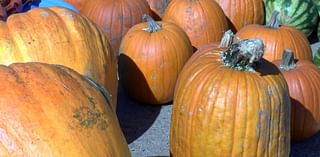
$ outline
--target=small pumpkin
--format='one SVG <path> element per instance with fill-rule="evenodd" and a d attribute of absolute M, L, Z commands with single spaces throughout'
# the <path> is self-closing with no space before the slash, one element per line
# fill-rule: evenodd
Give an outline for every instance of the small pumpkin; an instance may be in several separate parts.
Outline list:
<path fill-rule="evenodd" d="M 108 41 L 100 29 L 96 25 L 86 18 L 74 12 L 64 8 L 55 7 L 51 8 L 36 8 L 24 13 L 14 14 L 9 17 L 6 22 L 0 22 L 0 64 L 9 65 L 16 62 L 30 62 L 30 61 L 64 65 L 71 68 L 84 75 L 91 77 L 101 84 L 105 86 L 108 91 L 112 94 L 112 99 L 114 108 L 115 110 L 117 99 L 117 59 L 112 51 Z"/>
<path fill-rule="evenodd" d="M 1 156 L 46 156 L 63 157 L 67 156 L 72 157 L 130 157 L 130 153 L 128 146 L 120 128 L 116 115 L 111 108 L 112 104 L 111 100 L 107 100 L 103 95 L 96 87 L 97 84 L 87 77 L 82 76 L 73 70 L 67 67 L 42 63 L 16 63 L 8 66 L 0 65 L 0 111 L 1 115 L 0 122 L 1 127 L 0 129 L 1 135 L 0 142 Z"/>
<path fill-rule="evenodd" d="M 190 39 L 193 46 L 199 48 L 202 46 L 211 42 L 219 41 L 224 33 L 228 28 L 227 20 L 225 15 L 222 9 L 216 1 L 212 0 L 172 0 L 169 4 L 161 20 L 168 22 L 172 22 L 176 24 L 182 28 L 187 34 Z"/>
<path fill-rule="evenodd" d="M 171 122 L 170 135 L 170 149 L 172 156 L 179 157 L 197 157 L 226 156 L 230 157 L 249 156 L 264 157 L 262 156 L 282 157 L 289 156 L 290 148 L 290 106 L 290 99 L 287 85 L 283 76 L 276 66 L 261 58 L 263 51 L 263 42 L 258 39 L 245 39 L 235 43 L 229 42 L 220 45 L 230 45 L 227 47 L 198 50 L 189 60 L 184 67 L 179 76 L 175 90 Z"/>
<path fill-rule="evenodd" d="M 264 17 L 265 17 L 263 0 L 216 0 L 222 8 L 226 16 L 228 17 L 229 27 L 235 32 L 239 30 L 246 25 L 251 24 L 263 24 L 264 22 Z"/>
<path fill-rule="evenodd" d="M 311 61 L 299 59 L 300 60 L 295 60 L 293 56 L 293 52 L 287 49 L 284 53 L 282 60 L 273 61 L 280 69 L 286 80 L 288 85 L 292 104 L 291 119 L 291 138 L 296 141 L 303 140 L 309 138 L 317 133 L 320 129 L 320 90 L 320 71 Z"/>
<path fill-rule="evenodd" d="M 282 58 L 283 51 L 287 48 L 292 50 L 297 59 L 303 59 L 312 60 L 312 52 L 309 41 L 305 35 L 300 31 L 294 27 L 287 25 L 279 25 L 279 21 L 277 19 L 279 12 L 275 11 L 270 21 L 266 26 L 257 24 L 248 25 L 239 30 L 235 35 L 241 39 L 252 38 L 258 38 L 262 39 L 265 45 L 265 52 L 263 57 L 269 61 L 278 60 Z"/>
<path fill-rule="evenodd" d="M 119 61 L 121 72 L 120 79 L 123 83 L 123 87 L 130 97 L 144 103 L 153 104 L 163 104 L 172 100 L 176 81 L 178 75 L 185 63 L 193 53 L 193 48 L 189 39 L 184 31 L 178 26 L 172 23 L 162 21 L 156 22 L 149 16 L 143 16 L 148 21 L 136 25 L 131 28 L 122 40 L 120 48 L 120 53 L 121 53 Z"/>
<path fill-rule="evenodd" d="M 317 24 L 318 14 L 315 6 L 312 1 L 313 0 L 264 0 L 265 4 L 266 15 L 266 19 L 269 20 L 272 16 L 273 11 L 277 11 L 281 14 L 278 18 L 278 19 L 281 25 L 289 25 L 294 27 L 298 29 L 303 32 L 306 36 L 310 36 Z"/>
<path fill-rule="evenodd" d="M 152 12 L 146 0 L 92 0 L 83 2 L 80 0 L 79 3 L 83 3 L 81 8 L 78 8 L 81 14 L 87 17 L 97 24 L 103 31 L 109 40 L 113 49 L 114 53 L 119 54 L 119 48 L 121 41 L 123 37 L 131 27 L 143 21 L 141 18 L 144 14 L 152 15 Z M 72 4 L 76 1 L 68 1 Z M 77 4 L 74 5 L 77 6 Z"/>

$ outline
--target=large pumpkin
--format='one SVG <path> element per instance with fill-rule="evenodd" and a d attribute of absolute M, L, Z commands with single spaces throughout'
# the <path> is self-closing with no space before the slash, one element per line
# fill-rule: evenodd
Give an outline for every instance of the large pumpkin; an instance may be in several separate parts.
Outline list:
<path fill-rule="evenodd" d="M 175 85 L 178 75 L 182 68 L 193 52 L 193 47 L 185 32 L 178 26 L 172 23 L 164 22 L 155 22 L 150 16 L 145 16 L 148 20 L 148 22 L 138 24 L 132 27 L 125 36 L 122 41 L 120 49 L 121 54 L 119 59 L 121 72 L 120 79 L 123 83 L 123 85 L 129 96 L 141 102 L 152 104 L 161 104 L 166 103 L 172 100 Z"/>
<path fill-rule="evenodd" d="M 263 0 L 216 0 L 222 8 L 226 16 L 228 17 L 229 27 L 233 29 L 233 31 L 237 31 L 246 25 L 251 24 L 263 24 L 264 22 L 264 15 L 265 17 L 264 11 L 264 7 Z"/>
<path fill-rule="evenodd" d="M 152 14 L 151 10 L 146 0 L 88 0 L 83 3 L 81 8 L 78 8 L 83 16 L 84 15 L 96 23 L 100 27 L 101 27 L 105 34 L 109 39 L 112 47 L 115 53 L 118 54 L 118 51 L 122 38 L 132 26 L 143 21 L 141 18 L 144 14 Z M 69 2 L 73 5 L 72 1 Z"/>
<path fill-rule="evenodd" d="M 302 59 L 296 60 L 293 58 L 293 54 L 291 50 L 286 50 L 283 59 L 275 61 L 274 62 L 281 70 L 287 82 L 292 102 L 291 123 L 291 136 L 293 140 L 303 140 L 308 138 L 312 136 L 317 133 L 320 129 L 320 72 L 318 68 L 311 61 Z"/>
<path fill-rule="evenodd" d="M 266 20 L 270 20 L 272 18 L 272 14 L 275 10 L 276 11 L 280 12 L 280 16 L 278 18 L 280 24 L 283 25 L 289 25 L 294 27 L 298 29 L 304 33 L 307 36 L 311 35 L 312 32 L 315 28 L 317 24 L 317 20 L 318 18 L 317 14 L 317 10 L 315 6 L 312 1 L 313 0 L 264 0 L 265 4 L 266 16 Z"/>
<path fill-rule="evenodd" d="M 239 30 L 236 35 L 237 36 L 242 39 L 251 38 L 258 38 L 262 39 L 265 45 L 265 52 L 263 57 L 269 61 L 278 60 L 282 58 L 283 51 L 287 48 L 292 50 L 297 59 L 303 59 L 312 60 L 312 53 L 309 41 L 303 33 L 297 29 L 291 26 L 287 25 L 279 25 L 277 18 L 279 12 L 274 12 L 273 16 L 269 22 L 266 26 L 257 24 L 248 25 Z"/>
<path fill-rule="evenodd" d="M 116 57 L 112 51 L 110 46 L 104 35 L 100 29 L 86 18 L 79 15 L 67 9 L 55 7 L 53 8 L 39 8 L 33 9 L 25 13 L 15 14 L 11 15 L 6 22 L 0 22 L 0 64 L 8 65 L 15 62 L 28 62 L 33 61 L 50 63 L 55 64 L 61 64 L 71 68 L 82 74 L 89 76 L 105 86 L 109 90 L 112 95 L 113 106 L 115 107 L 117 95 L 117 61 Z"/>
<path fill-rule="evenodd" d="M 233 44 L 227 48 L 216 48 L 210 49 L 206 48 L 196 52 L 189 60 L 181 72 L 177 82 L 173 104 L 170 135 L 170 150 L 173 157 L 199 157 L 224 156 L 229 157 L 250 156 L 261 157 L 265 156 L 280 157 L 289 157 L 290 143 L 290 110 L 290 99 L 286 82 L 281 73 L 276 66 L 263 59 L 260 60 L 263 50 L 263 44 L 261 40 L 255 39 L 248 39 Z"/>
<path fill-rule="evenodd" d="M 91 79 L 85 78 L 74 71 L 63 66 L 50 65 L 42 63 L 18 63 L 7 66 L 0 65 L 0 115 L 0 131 L 1 135 L 0 142 L 0 156 L 21 157 L 21 156 L 36 157 L 52 156 L 57 157 L 130 157 L 128 146 L 122 133 L 115 114 L 111 107 L 112 103 L 104 97 L 104 92 L 97 89 L 95 83 Z"/>
<path fill-rule="evenodd" d="M 190 39 L 193 46 L 199 48 L 202 46 L 211 42 L 218 41 L 220 40 L 223 34 L 228 28 L 227 20 L 221 8 L 218 3 L 213 0 L 172 0 L 169 4 L 164 14 L 162 20 L 168 22 L 172 22 L 180 26 L 188 35 Z"/>

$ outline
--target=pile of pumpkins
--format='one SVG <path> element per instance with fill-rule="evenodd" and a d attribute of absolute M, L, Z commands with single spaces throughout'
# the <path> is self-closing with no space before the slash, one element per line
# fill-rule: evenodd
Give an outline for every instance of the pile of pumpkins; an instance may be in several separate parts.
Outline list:
<path fill-rule="evenodd" d="M 130 152 L 116 116 L 118 82 L 119 78 L 127 94 L 135 101 L 146 104 L 158 105 L 173 102 L 173 106 L 170 133 L 170 155 L 174 157 L 239 156 L 261 156 L 284 157 L 290 155 L 290 142 L 303 140 L 311 137 L 320 130 L 320 71 L 315 63 L 320 63 L 320 54 L 312 53 L 309 40 L 320 37 L 320 1 L 315 0 L 150 0 L 4 0 L 0 2 L 0 55 L 0 156 L 54 156 L 101 157 L 130 157 Z"/>

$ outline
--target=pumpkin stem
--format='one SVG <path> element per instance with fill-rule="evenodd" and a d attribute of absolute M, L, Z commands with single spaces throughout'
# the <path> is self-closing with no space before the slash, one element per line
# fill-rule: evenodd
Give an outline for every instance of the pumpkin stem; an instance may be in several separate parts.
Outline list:
<path fill-rule="evenodd" d="M 94 86 L 97 90 L 98 89 L 103 96 L 106 100 L 111 109 L 113 109 L 112 104 L 112 96 L 103 86 L 99 84 L 94 80 L 91 78 L 87 76 L 84 76 L 84 79 Z"/>
<path fill-rule="evenodd" d="M 160 11 L 160 16 L 163 16 L 164 13 L 166 8 L 167 8 L 168 4 L 169 4 L 169 0 L 163 0 L 163 1 Z"/>
<path fill-rule="evenodd" d="M 235 37 L 233 32 L 229 29 L 229 30 L 225 32 L 223 36 L 219 45 L 218 44 L 218 48 L 228 48 L 233 42 L 234 37 Z"/>
<path fill-rule="evenodd" d="M 288 71 L 296 68 L 296 66 L 293 52 L 291 52 L 293 51 L 289 49 L 285 49 L 282 57 L 281 63 L 279 67 L 282 70 Z"/>
<path fill-rule="evenodd" d="M 221 59 L 223 62 L 225 66 L 230 67 L 237 70 L 255 72 L 255 64 L 259 61 L 260 61 L 263 55 L 264 51 L 264 44 L 262 40 L 257 38 L 253 38 L 251 39 L 247 39 L 241 40 L 238 42 L 234 43 L 226 50 L 221 52 L 222 56 Z"/>
<path fill-rule="evenodd" d="M 273 28 L 279 28 L 280 24 L 278 19 L 279 13 L 278 11 L 273 11 L 272 14 L 270 21 L 266 24 L 266 27 Z"/>
<path fill-rule="evenodd" d="M 146 14 L 143 15 L 143 20 L 146 21 L 147 21 L 148 27 L 143 29 L 145 31 L 150 32 L 148 33 L 156 32 L 160 30 L 161 30 L 161 28 L 160 24 L 159 24 L 155 21 L 154 20 L 152 17 Z"/>

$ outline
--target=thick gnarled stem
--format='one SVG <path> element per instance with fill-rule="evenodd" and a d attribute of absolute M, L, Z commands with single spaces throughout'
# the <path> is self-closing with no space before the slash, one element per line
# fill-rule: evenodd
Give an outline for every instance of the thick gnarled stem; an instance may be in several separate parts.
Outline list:
<path fill-rule="evenodd" d="M 232 44 L 227 50 L 222 52 L 222 56 L 221 60 L 222 60 L 225 66 L 238 70 L 255 72 L 255 64 L 259 61 L 260 61 L 263 55 L 264 51 L 264 45 L 262 39 L 253 38 L 251 39 L 247 39 L 241 40 L 238 42 Z"/>

